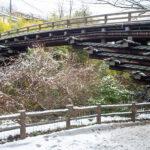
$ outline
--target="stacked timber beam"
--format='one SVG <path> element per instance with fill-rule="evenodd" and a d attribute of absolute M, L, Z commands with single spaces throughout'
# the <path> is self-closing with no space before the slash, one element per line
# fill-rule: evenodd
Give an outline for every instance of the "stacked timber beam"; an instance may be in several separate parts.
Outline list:
<path fill-rule="evenodd" d="M 16 56 L 16 53 L 18 55 L 17 51 L 13 50 L 8 47 L 1 45 L 0 46 L 0 66 L 2 63 L 2 65 L 6 62 L 10 62 L 10 61 L 13 56 Z"/>
<path fill-rule="evenodd" d="M 108 62 L 110 68 L 114 70 L 127 70 L 132 72 L 134 79 L 141 81 L 143 81 L 149 83 L 150 81 L 150 46 L 148 45 L 142 45 L 139 43 L 135 42 L 131 40 L 123 40 L 112 43 L 97 43 L 85 42 L 83 43 L 78 41 L 76 44 L 75 42 L 75 46 L 84 48 L 88 51 L 90 58 L 96 59 L 100 59 L 105 60 Z"/>

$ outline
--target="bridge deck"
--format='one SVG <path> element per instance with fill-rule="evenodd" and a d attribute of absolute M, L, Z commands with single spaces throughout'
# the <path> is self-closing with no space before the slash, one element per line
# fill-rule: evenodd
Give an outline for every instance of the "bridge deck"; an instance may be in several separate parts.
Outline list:
<path fill-rule="evenodd" d="M 31 26 L 5 32 L 0 34 L 0 43 L 1 45 L 5 45 L 15 49 L 20 48 L 24 49 L 38 42 L 46 44 L 44 45 L 46 46 L 61 45 L 67 44 L 66 39 L 66 38 L 70 36 L 74 36 L 80 38 L 81 40 L 88 41 L 100 40 L 105 41 L 103 40 L 110 41 L 114 41 L 132 36 L 133 38 L 140 39 L 145 38 L 147 42 L 148 41 L 150 37 L 150 11 L 131 11 L 133 12 L 128 12 L 109 14 L 100 15 L 84 17 L 82 18 L 77 18 L 65 20 L 62 20 L 54 22 L 49 22 L 41 24 Z"/>

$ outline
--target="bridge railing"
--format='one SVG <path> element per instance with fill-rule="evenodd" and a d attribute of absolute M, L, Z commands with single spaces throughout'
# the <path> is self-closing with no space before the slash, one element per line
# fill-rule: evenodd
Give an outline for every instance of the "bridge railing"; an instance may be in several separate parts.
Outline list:
<path fill-rule="evenodd" d="M 120 23 L 133 22 L 150 20 L 150 11 L 129 11 L 131 12 L 114 13 L 101 15 L 89 16 L 84 17 L 80 18 L 76 18 L 64 20 L 60 20 L 55 22 L 48 22 L 41 24 L 34 25 L 21 28 L 8 31 L 0 34 L 0 38 L 6 37 L 15 36 L 18 34 L 22 34 L 30 32 L 36 32 L 46 30 L 63 29 L 67 28 L 82 27 L 87 26 L 102 25 L 116 23 Z"/>
<path fill-rule="evenodd" d="M 100 104 L 93 106 L 87 106 L 79 107 L 71 105 L 67 105 L 65 109 L 59 109 L 42 111 L 34 112 L 27 112 L 24 110 L 17 112 L 19 113 L 9 115 L 1 116 L 0 117 L 0 142 L 5 139 L 10 139 L 17 138 L 18 134 L 18 138 L 22 138 L 22 139 L 26 138 L 27 135 L 33 133 L 35 134 L 36 132 L 45 133 L 59 130 L 73 128 L 81 126 L 85 126 L 93 124 L 109 123 L 114 122 L 130 122 L 141 121 L 146 118 L 143 118 L 138 116 L 142 114 L 146 115 L 147 112 L 149 116 L 150 110 L 150 103 L 134 103 L 130 104 L 126 104 L 106 105 L 100 105 Z M 9 124 L 3 124 L 8 121 L 7 120 L 11 123 Z"/>

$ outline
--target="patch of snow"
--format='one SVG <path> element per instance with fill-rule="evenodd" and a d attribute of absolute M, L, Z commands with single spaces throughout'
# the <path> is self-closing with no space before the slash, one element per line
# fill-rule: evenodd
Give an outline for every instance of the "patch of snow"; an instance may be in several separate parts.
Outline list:
<path fill-rule="evenodd" d="M 28 134 L 39 131 L 43 132 L 50 131 L 48 130 L 53 131 L 60 129 L 64 129 L 66 126 L 66 122 L 64 121 L 60 122 L 54 123 L 49 124 L 41 125 L 31 127 L 27 127 L 26 130 L 26 131 Z M 81 119 L 75 120 L 71 120 L 71 125 L 74 126 L 84 126 L 91 125 L 96 123 L 96 117 L 91 118 Z M 20 133 L 20 129 L 16 129 L 8 131 L 0 132 L 0 139 L 7 139 L 10 135 L 12 136 L 19 135 Z M 121 121 L 125 120 L 123 121 L 130 119 L 126 117 L 113 116 L 115 117 L 102 117 L 102 122 L 115 121 Z M 19 124 L 10 121 L 9 120 L 7 125 L 7 123 L 0 125 L 0 129 L 7 127 L 12 127 L 16 125 L 17 125 Z"/>
<path fill-rule="evenodd" d="M 137 119 L 150 119 L 150 114 L 141 114 L 139 115 L 138 115 Z"/>
<path fill-rule="evenodd" d="M 51 131 L 55 131 L 59 129 L 64 129 L 66 126 L 66 122 L 64 121 L 60 122 L 52 123 L 49 124 L 41 125 L 31 127 L 27 127 L 26 130 L 26 132 L 29 134 L 40 131 L 43 132 Z M 96 123 L 96 117 L 91 118 L 81 119 L 75 120 L 77 119 L 71 120 L 71 125 L 74 126 L 83 126 L 92 125 Z M 116 116 L 112 117 L 108 116 L 108 117 L 105 116 L 101 118 L 102 122 L 102 123 L 114 121 L 129 121 L 130 119 L 131 118 L 125 117 Z M 10 135 L 12 136 L 19 135 L 20 133 L 20 129 L 15 129 L 8 131 L 0 132 L 0 139 L 7 139 Z M 8 128 L 9 127 L 18 126 L 19 124 L 15 123 L 17 122 L 9 121 L 2 121 L 0 125 L 0 129 Z M 150 114 L 141 114 L 137 116 L 137 119 L 150 119 Z"/>
<path fill-rule="evenodd" d="M 150 125 L 140 126 L 136 126 L 120 128 L 113 128 L 117 125 L 116 124 L 112 125 L 114 124 L 108 125 L 105 124 L 101 125 L 94 125 L 92 126 L 79 128 L 66 131 L 62 131 L 50 134 L 34 137 L 28 137 L 27 139 L 5 144 L 4 145 L 0 145 L 0 150 L 27 150 L 25 149 L 42 150 L 149 150 L 150 148 L 150 133 Z M 105 128 L 107 130 L 101 130 Z"/>

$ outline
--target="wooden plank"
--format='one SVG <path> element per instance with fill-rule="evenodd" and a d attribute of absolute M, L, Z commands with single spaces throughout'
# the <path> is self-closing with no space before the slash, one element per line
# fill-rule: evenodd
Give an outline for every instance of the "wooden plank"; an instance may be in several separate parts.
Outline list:
<path fill-rule="evenodd" d="M 49 110 L 45 111 L 33 112 L 27 112 L 26 115 L 30 117 L 39 116 L 47 115 L 54 114 L 66 113 L 68 110 L 69 109 L 57 109 L 55 110 Z"/>
<path fill-rule="evenodd" d="M 15 114 L 7 115 L 0 116 L 0 120 L 11 120 L 18 119 L 20 115 L 19 113 Z"/>
<path fill-rule="evenodd" d="M 138 103 L 135 105 L 140 106 L 150 106 L 150 102 L 145 102 L 147 103 Z"/>
<path fill-rule="evenodd" d="M 140 114 L 147 113 L 145 114 L 150 113 L 150 110 L 143 110 L 142 111 L 138 111 L 136 112 Z"/>
<path fill-rule="evenodd" d="M 127 107 L 131 107 L 133 105 L 131 104 L 119 104 L 115 105 L 101 105 L 102 108 L 114 108 Z"/>
<path fill-rule="evenodd" d="M 119 116 L 124 115 L 122 116 L 127 115 L 131 115 L 133 113 L 131 112 L 113 112 L 115 113 L 111 113 L 101 114 L 101 116 Z"/>
<path fill-rule="evenodd" d="M 77 107 L 75 105 L 74 110 L 78 111 L 83 110 L 92 110 L 97 108 L 97 106 L 89 106 Z"/>
<path fill-rule="evenodd" d="M 20 126 L 18 125 L 16 126 L 8 127 L 4 128 L 0 128 L 0 132 L 11 131 L 11 130 L 20 129 Z"/>
<path fill-rule="evenodd" d="M 66 119 L 63 119 L 59 120 L 55 120 L 43 122 L 33 123 L 27 124 L 26 127 L 31 127 L 44 125 L 56 123 L 60 123 L 66 121 Z"/>

